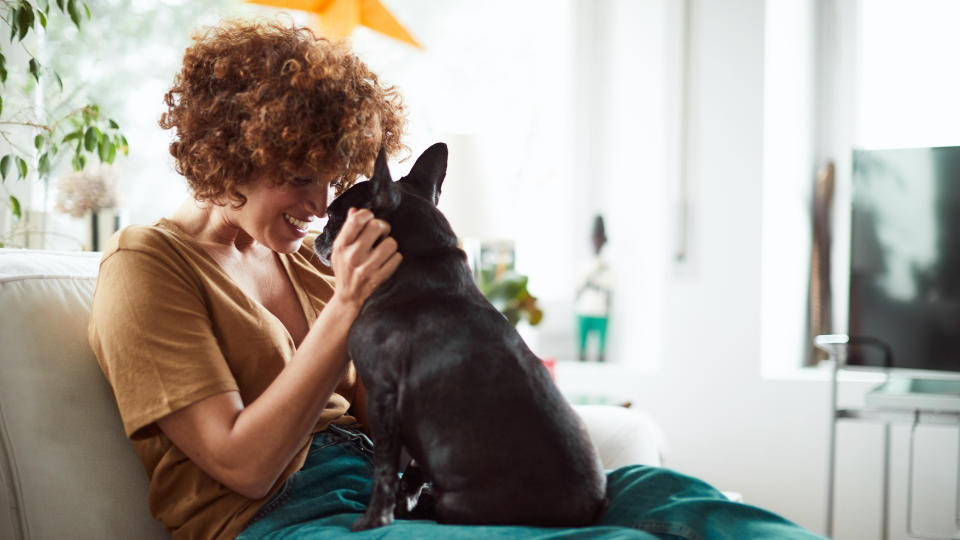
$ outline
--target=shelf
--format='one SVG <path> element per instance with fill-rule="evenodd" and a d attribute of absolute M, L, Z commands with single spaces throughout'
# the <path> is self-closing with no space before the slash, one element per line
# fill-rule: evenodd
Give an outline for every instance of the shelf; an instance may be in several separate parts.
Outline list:
<path fill-rule="evenodd" d="M 960 425 L 960 412 L 952 411 L 945 411 L 894 409 L 850 408 L 838 408 L 834 413 L 837 420 L 845 419 L 867 421 L 874 421 L 884 423 L 907 423 L 951 425 Z"/>

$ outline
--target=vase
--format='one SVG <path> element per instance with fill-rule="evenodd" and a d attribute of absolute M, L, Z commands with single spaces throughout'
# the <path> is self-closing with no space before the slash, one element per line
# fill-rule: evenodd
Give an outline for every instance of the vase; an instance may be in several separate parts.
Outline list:
<path fill-rule="evenodd" d="M 119 230 L 121 225 L 121 219 L 119 211 L 114 208 L 107 208 L 96 211 L 90 213 L 90 232 L 88 244 L 91 251 L 100 251 L 104 249 L 111 236 Z"/>

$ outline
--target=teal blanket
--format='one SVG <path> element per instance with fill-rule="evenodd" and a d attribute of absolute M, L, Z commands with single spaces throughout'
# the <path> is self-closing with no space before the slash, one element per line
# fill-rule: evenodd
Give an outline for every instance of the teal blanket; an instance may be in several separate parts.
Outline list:
<path fill-rule="evenodd" d="M 334 432 L 316 434 L 304 467 L 288 479 L 284 487 L 265 504 L 240 536 L 239 540 L 268 539 L 327 539 L 354 538 L 358 540 L 377 539 L 539 539 L 687 539 L 691 540 L 816 539 L 822 538 L 771 512 L 752 506 L 727 500 L 719 491 L 702 481 L 664 468 L 643 466 L 629 466 L 608 473 L 608 493 L 612 502 L 601 519 L 591 527 L 559 529 L 521 526 L 472 526 L 439 524 L 431 521 L 397 520 L 392 525 L 356 533 L 350 532 L 351 525 L 364 511 L 370 496 L 372 471 L 370 450 L 355 440 Z"/>

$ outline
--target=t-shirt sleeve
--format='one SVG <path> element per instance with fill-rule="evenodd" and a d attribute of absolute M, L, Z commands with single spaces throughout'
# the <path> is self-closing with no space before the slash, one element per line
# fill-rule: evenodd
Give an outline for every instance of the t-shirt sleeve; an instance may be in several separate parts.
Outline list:
<path fill-rule="evenodd" d="M 102 369 L 113 391 L 127 436 L 135 439 L 144 434 L 142 430 L 168 414 L 217 393 L 239 389 L 220 348 L 205 306 L 203 293 L 198 281 L 173 257 L 164 257 L 162 251 L 119 249 L 106 257 L 101 264 L 91 315 L 90 341 Z"/>

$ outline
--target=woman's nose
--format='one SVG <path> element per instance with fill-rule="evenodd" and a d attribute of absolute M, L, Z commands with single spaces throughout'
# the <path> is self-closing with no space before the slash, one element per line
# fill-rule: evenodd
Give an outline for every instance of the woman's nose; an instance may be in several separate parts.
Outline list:
<path fill-rule="evenodd" d="M 313 215 L 321 218 L 326 216 L 327 200 L 327 190 L 326 186 L 314 186 L 309 193 L 307 199 L 308 208 Z"/>

